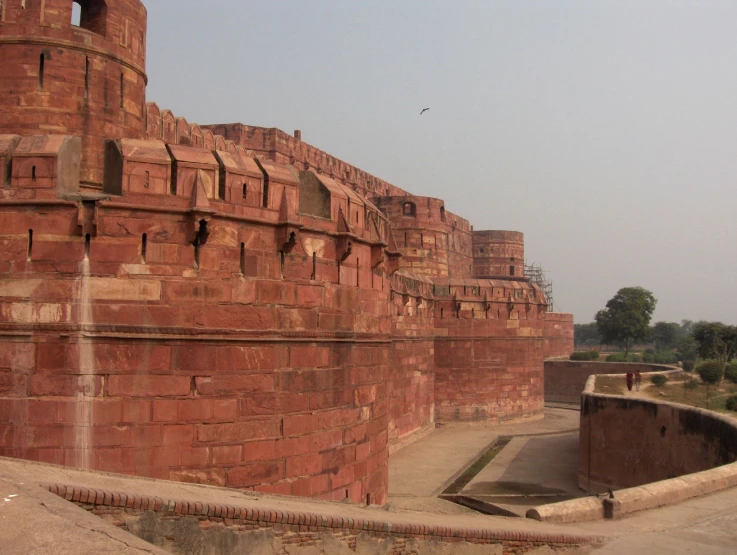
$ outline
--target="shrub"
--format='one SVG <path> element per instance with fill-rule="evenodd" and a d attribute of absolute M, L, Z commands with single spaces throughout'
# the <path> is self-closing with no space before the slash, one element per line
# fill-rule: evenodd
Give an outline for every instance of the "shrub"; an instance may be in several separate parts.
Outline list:
<path fill-rule="evenodd" d="M 634 354 L 630 353 L 626 358 L 624 352 L 619 352 L 606 356 L 606 362 L 642 362 L 642 357 L 638 354 Z"/>
<path fill-rule="evenodd" d="M 665 385 L 668 381 L 668 379 L 665 375 L 661 374 L 656 374 L 652 376 L 651 377 L 651 382 L 652 382 L 654 386 L 661 387 Z"/>
<path fill-rule="evenodd" d="M 662 351 L 655 354 L 653 362 L 660 364 L 674 364 L 678 362 L 678 357 L 674 352 L 670 351 Z"/>
<path fill-rule="evenodd" d="M 684 388 L 688 390 L 694 390 L 698 388 L 699 384 L 698 380 L 694 379 L 690 379 L 683 383 Z"/>
<path fill-rule="evenodd" d="M 726 365 L 724 373 L 724 378 L 734 383 L 737 383 L 737 361 L 732 361 Z"/>
<path fill-rule="evenodd" d="M 722 365 L 716 361 L 707 361 L 700 364 L 696 367 L 696 371 L 699 375 L 703 382 L 712 385 L 718 384 L 722 378 Z"/>
<path fill-rule="evenodd" d="M 684 360 L 682 364 L 683 366 L 683 370 L 687 372 L 691 372 L 694 370 L 695 362 L 696 361 L 690 360 Z"/>
<path fill-rule="evenodd" d="M 569 358 L 574 361 L 587 361 L 598 360 L 599 356 L 599 352 L 595 350 L 588 351 L 577 351 L 572 353 Z"/>
<path fill-rule="evenodd" d="M 728 410 L 733 411 L 737 411 L 737 395 L 734 395 L 727 398 L 726 403 L 725 405 Z"/>

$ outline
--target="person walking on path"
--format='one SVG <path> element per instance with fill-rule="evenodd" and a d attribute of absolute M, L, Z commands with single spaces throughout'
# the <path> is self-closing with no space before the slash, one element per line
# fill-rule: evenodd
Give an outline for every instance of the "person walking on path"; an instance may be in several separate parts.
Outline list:
<path fill-rule="evenodd" d="M 629 391 L 632 391 L 633 382 L 634 376 L 632 372 L 628 371 L 626 374 L 626 384 Z"/>
<path fill-rule="evenodd" d="M 642 378 L 640 370 L 638 370 L 640 369 L 636 370 L 634 375 L 635 381 L 636 391 L 640 391 L 641 380 Z"/>

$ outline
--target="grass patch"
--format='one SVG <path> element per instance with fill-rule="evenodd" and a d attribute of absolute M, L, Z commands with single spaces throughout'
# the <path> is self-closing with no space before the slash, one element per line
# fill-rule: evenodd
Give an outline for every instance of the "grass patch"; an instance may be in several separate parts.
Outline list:
<path fill-rule="evenodd" d="M 470 466 L 447 488 L 443 491 L 442 495 L 454 495 L 460 493 L 481 470 L 486 467 L 503 448 L 511 441 L 512 437 L 502 436 Z"/>
<path fill-rule="evenodd" d="M 692 376 L 684 376 L 685 380 L 671 381 L 660 387 L 655 387 L 646 382 L 646 378 L 644 375 L 641 387 L 642 397 L 662 400 L 725 413 L 737 417 L 736 413 L 726 409 L 726 403 L 728 398 L 733 395 L 737 395 L 737 384 L 724 380 L 720 386 L 709 386 L 709 402 L 707 408 L 707 386 L 696 378 L 690 387 L 684 387 L 685 382 L 691 380 Z M 597 376 L 596 385 L 596 393 L 633 396 L 637 394 L 634 387 L 631 393 L 627 390 L 624 376 L 614 378 L 602 376 Z"/>

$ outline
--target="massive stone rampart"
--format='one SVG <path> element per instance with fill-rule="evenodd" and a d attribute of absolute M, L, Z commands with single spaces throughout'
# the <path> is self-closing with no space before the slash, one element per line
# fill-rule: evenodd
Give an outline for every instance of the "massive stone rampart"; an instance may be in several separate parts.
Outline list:
<path fill-rule="evenodd" d="M 37 45 L 49 42 L 78 54 L 107 56 L 108 67 L 123 63 L 121 96 L 91 73 L 77 83 L 80 58 L 58 57 L 43 88 L 29 86 L 28 74 L 14 66 L 0 67 L 4 101 L 13 96 L 21 108 L 0 123 L 0 454 L 87 468 L 291 494 L 383 503 L 387 493 L 387 446 L 395 448 L 434 427 L 435 419 L 490 422 L 539 416 L 542 406 L 542 356 L 561 347 L 572 327 L 570 315 L 547 314 L 545 297 L 522 276 L 478 280 L 474 274 L 473 228 L 466 220 L 445 211 L 444 201 L 409 194 L 280 133 L 259 134 L 257 128 L 231 139 L 144 102 L 145 11 L 139 1 L 84 2 L 81 25 L 70 26 L 72 0 L 30 4 L 27 14 L 18 10 L 20 0 L 2 2 L 6 25 L 0 26 L 0 60 L 17 54 L 35 59 Z M 48 110 L 60 97 L 47 95 L 46 86 L 74 85 L 75 103 L 60 102 L 58 111 Z M 483 232 L 497 243 L 510 241 L 520 253 L 522 236 L 513 232 Z M 281 136 L 275 148 L 254 148 L 256 137 Z M 53 4 L 59 18 L 48 30 L 43 22 Z M 68 124 L 46 126 L 54 117 Z M 9 40 L 11 29 L 24 35 Z"/>

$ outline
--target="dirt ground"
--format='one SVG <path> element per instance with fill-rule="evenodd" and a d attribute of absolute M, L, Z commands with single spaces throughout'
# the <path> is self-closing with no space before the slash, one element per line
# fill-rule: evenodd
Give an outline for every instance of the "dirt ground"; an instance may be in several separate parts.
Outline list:
<path fill-rule="evenodd" d="M 597 377 L 596 384 L 596 391 L 600 393 L 663 400 L 715 411 L 737 419 L 737 412 L 727 410 L 725 406 L 727 398 L 733 395 L 737 395 L 737 385 L 725 380 L 720 386 L 706 386 L 700 379 L 696 373 L 684 373 L 683 378 L 668 381 L 665 386 L 656 386 L 651 383 L 649 375 L 643 375 L 641 388 L 638 393 L 633 386 L 633 391 L 627 391 L 625 377 Z M 683 386 L 692 379 L 697 382 L 696 388 L 690 389 Z"/>

